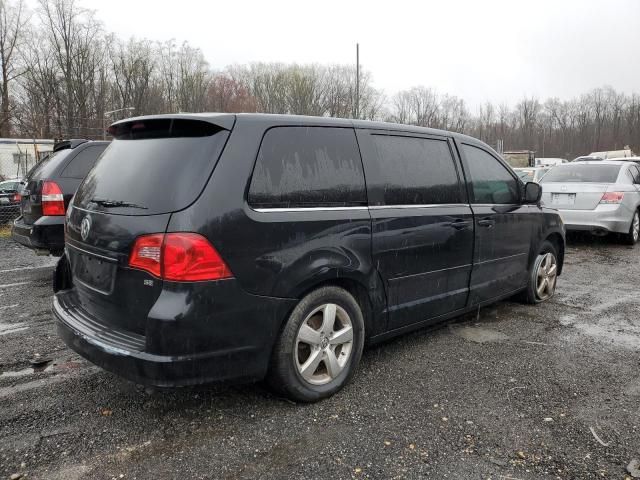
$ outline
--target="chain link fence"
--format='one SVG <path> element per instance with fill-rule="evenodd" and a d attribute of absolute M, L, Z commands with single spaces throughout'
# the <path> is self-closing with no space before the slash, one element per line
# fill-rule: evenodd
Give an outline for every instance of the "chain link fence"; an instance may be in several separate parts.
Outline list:
<path fill-rule="evenodd" d="M 0 139 L 0 229 L 7 229 L 20 214 L 20 197 L 24 184 L 24 180 L 31 169 L 49 155 L 53 147 L 53 140 L 4 139 Z"/>

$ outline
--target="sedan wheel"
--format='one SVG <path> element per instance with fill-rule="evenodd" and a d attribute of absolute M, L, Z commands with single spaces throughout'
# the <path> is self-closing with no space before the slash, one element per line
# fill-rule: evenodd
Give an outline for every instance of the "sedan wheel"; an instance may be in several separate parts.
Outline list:
<path fill-rule="evenodd" d="M 544 301 L 554 295 L 557 277 L 557 262 L 554 254 L 550 252 L 540 255 L 537 264 L 538 265 L 537 272 L 536 296 L 539 301 Z"/>

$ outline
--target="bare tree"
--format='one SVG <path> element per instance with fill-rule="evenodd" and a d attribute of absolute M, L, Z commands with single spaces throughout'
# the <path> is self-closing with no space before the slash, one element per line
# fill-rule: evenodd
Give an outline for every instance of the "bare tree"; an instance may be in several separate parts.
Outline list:
<path fill-rule="evenodd" d="M 1 73 L 0 98 L 0 136 L 5 137 L 10 135 L 11 128 L 10 84 L 19 74 L 20 70 L 17 65 L 18 51 L 22 44 L 24 37 L 24 31 L 29 19 L 25 14 L 24 4 L 22 0 L 11 2 L 7 0 L 0 0 L 0 51 Z"/>

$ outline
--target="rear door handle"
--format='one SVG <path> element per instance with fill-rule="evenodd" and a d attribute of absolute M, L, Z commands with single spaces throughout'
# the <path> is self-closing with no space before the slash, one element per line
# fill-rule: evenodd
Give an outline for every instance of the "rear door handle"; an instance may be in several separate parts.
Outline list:
<path fill-rule="evenodd" d="M 450 225 L 454 228 L 458 230 L 460 230 L 466 228 L 470 225 L 470 222 L 462 219 L 455 219 Z"/>
<path fill-rule="evenodd" d="M 495 221 L 493 219 L 489 218 L 485 218 L 478 221 L 478 225 L 481 226 L 489 228 L 493 227 L 495 225 Z"/>

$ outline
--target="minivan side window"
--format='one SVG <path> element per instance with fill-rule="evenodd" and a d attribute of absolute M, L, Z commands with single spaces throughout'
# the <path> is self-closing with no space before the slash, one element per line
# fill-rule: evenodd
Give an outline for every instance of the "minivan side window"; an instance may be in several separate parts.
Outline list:
<path fill-rule="evenodd" d="M 62 177 L 69 178 L 83 179 L 95 164 L 97 159 L 107 146 L 103 145 L 96 145 L 94 146 L 89 146 L 85 148 L 76 155 L 64 169 L 61 175 Z"/>
<path fill-rule="evenodd" d="M 370 137 L 374 147 L 376 164 L 372 166 L 370 183 L 375 185 L 384 205 L 416 205 L 439 204 L 454 204 L 462 202 L 462 195 L 458 175 L 447 139 L 428 138 L 394 135 L 372 134 Z"/>
<path fill-rule="evenodd" d="M 265 133 L 258 155 L 251 181 L 248 197 L 249 205 L 260 208 L 364 206 L 367 202 L 363 169 L 354 130 L 349 128 L 317 127 L 275 127 Z"/>
<path fill-rule="evenodd" d="M 479 204 L 515 204 L 520 203 L 520 190 L 518 182 L 510 172 L 494 157 L 482 149 L 462 143 L 463 161 L 468 181 L 471 186 L 472 203 Z"/>

